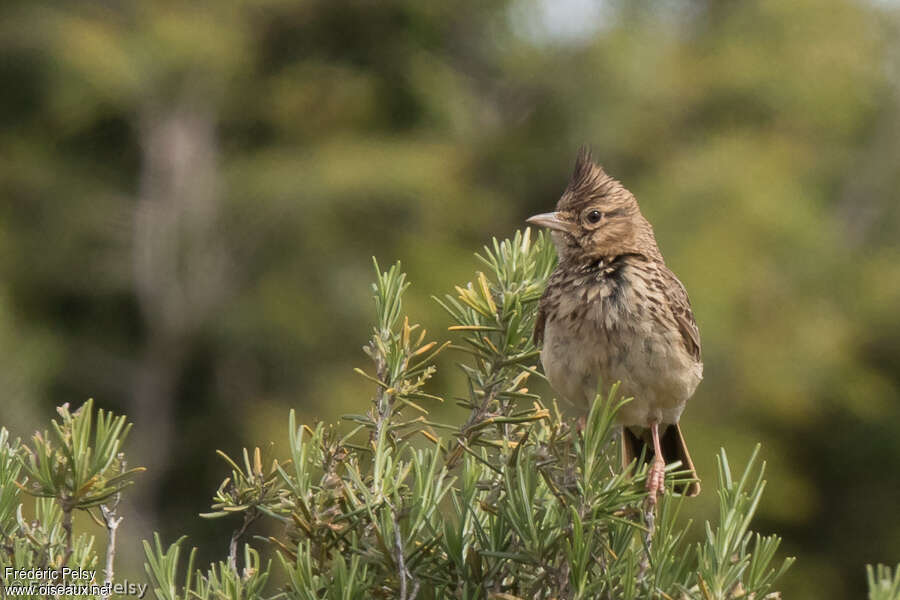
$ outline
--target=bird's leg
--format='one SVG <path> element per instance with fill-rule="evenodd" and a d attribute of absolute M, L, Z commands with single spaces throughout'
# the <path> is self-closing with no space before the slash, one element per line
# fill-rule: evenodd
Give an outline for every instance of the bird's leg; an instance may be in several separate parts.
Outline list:
<path fill-rule="evenodd" d="M 660 443 L 658 423 L 653 422 L 650 426 L 655 455 L 648 471 L 646 482 L 646 487 L 649 493 L 648 499 L 651 505 L 655 505 L 657 501 L 657 497 L 661 490 L 664 490 L 665 462 L 663 458 Z"/>

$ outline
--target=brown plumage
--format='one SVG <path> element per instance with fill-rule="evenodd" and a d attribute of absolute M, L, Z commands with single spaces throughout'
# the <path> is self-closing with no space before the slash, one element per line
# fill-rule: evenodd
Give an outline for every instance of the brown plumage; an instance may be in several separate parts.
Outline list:
<path fill-rule="evenodd" d="M 582 149 L 576 162 L 575 171 L 554 212 L 530 217 L 529 222 L 549 228 L 560 260 L 541 299 L 534 334 L 536 342 L 543 344 L 541 358 L 545 373 L 557 392 L 577 405 L 585 407 L 594 399 L 599 381 L 605 386 L 621 380 L 620 392 L 635 399 L 617 413 L 622 428 L 622 456 L 626 465 L 643 453 L 652 466 L 647 480 L 652 503 L 661 487 L 665 462 L 681 461 L 683 468 L 695 472 L 678 423 L 685 405 L 702 378 L 700 335 L 683 285 L 666 266 L 649 222 L 644 218 L 633 195 L 592 160 L 589 150 Z M 699 481 L 678 490 L 687 495 L 699 494 Z"/>

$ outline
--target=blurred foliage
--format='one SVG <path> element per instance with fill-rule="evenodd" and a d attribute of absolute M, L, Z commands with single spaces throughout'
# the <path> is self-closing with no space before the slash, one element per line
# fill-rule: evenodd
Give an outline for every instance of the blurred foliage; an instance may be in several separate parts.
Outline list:
<path fill-rule="evenodd" d="M 296 407 L 304 421 L 354 411 L 367 381 L 345 377 L 357 361 L 368 310 L 364 289 L 370 255 L 402 259 L 416 285 L 407 299 L 408 310 L 435 331 L 448 319 L 424 292 L 448 287 L 469 273 L 469 249 L 517 228 L 523 218 L 550 207 L 563 189 L 577 146 L 590 142 L 604 166 L 638 196 L 668 260 L 688 288 L 704 340 L 705 378 L 683 421 L 703 475 L 714 472 L 713 451 L 721 445 L 748 456 L 759 438 L 768 450 L 771 486 L 759 509 L 761 528 L 781 531 L 787 552 L 804 557 L 785 579 L 785 594 L 840 599 L 863 593 L 860 563 L 895 562 L 900 552 L 900 517 L 884 510 L 900 497 L 900 174 L 900 63 L 897 7 L 892 3 L 861 0 L 608 2 L 529 0 L 446 3 L 349 1 L 79 2 L 9 0 L 0 7 L 0 378 L 4 393 L 0 422 L 17 431 L 38 428 L 43 408 L 91 397 L 135 420 L 135 460 L 151 468 L 130 496 L 140 503 L 144 538 L 157 523 L 170 540 L 219 480 L 212 450 L 226 444 L 229 455 L 267 438 L 282 444 L 285 405 Z M 466 390 L 468 378 L 442 368 L 435 383 Z M 715 510 L 713 495 L 704 495 L 688 510 L 705 519 Z M 196 536 L 218 536 L 211 525 Z"/>

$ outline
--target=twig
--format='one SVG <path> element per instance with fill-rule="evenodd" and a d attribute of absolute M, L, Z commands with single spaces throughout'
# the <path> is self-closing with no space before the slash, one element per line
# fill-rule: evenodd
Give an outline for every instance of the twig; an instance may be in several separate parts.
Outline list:
<path fill-rule="evenodd" d="M 392 513 L 395 535 L 395 551 L 399 574 L 400 582 L 400 600 L 415 600 L 419 590 L 420 585 L 419 581 L 415 580 L 410 571 L 406 568 L 399 522 L 396 515 L 396 512 L 392 506 Z M 411 580 L 413 584 L 411 593 L 407 596 L 407 579 Z"/>
<path fill-rule="evenodd" d="M 403 549 L 402 540 L 400 532 L 399 522 L 395 512 L 393 516 L 395 535 L 395 546 L 396 558 L 398 566 L 400 582 L 400 600 L 407 600 L 406 580 L 407 574 Z"/>
<path fill-rule="evenodd" d="M 231 568 L 236 572 L 237 570 L 237 554 L 239 541 L 246 531 L 249 526 L 258 518 L 259 514 L 255 509 L 251 509 L 244 513 L 244 518 L 242 526 L 234 531 L 230 541 L 228 563 Z"/>
<path fill-rule="evenodd" d="M 375 415 L 376 426 L 373 440 L 376 444 L 381 438 L 382 432 L 389 419 L 391 406 L 393 401 L 393 395 L 386 393 L 385 389 L 379 386 L 376 390 L 376 396 L 374 401 L 376 414 Z M 383 356 L 376 349 L 373 342 L 373 358 L 376 368 L 376 376 L 379 380 L 384 381 L 388 375 L 386 363 Z"/>
<path fill-rule="evenodd" d="M 62 511 L 62 525 L 65 535 L 65 552 L 61 563 L 60 568 L 67 566 L 73 552 L 73 536 L 72 515 L 73 507 L 69 499 L 60 497 L 58 501 Z"/>
<path fill-rule="evenodd" d="M 650 501 L 649 496 L 644 503 L 644 520 L 647 526 L 647 530 L 644 536 L 644 555 L 639 566 L 638 579 L 643 578 L 650 566 L 650 557 L 655 529 L 656 505 Z"/>
<path fill-rule="evenodd" d="M 231 541 L 228 545 L 228 566 L 237 571 L 237 556 L 238 544 L 250 525 L 259 518 L 260 512 L 254 508 L 250 508 L 244 515 L 244 522 L 239 529 L 235 529 L 231 536 Z"/>
<path fill-rule="evenodd" d="M 106 559 L 104 573 L 104 582 L 110 591 L 110 593 L 104 595 L 104 600 L 111 598 L 111 584 L 114 578 L 114 562 L 116 550 L 117 530 L 124 517 L 118 516 L 117 512 L 121 499 L 121 492 L 114 494 L 112 503 L 100 505 L 100 509 L 104 524 L 107 530 L 108 540 L 106 552 Z M 127 463 L 123 453 L 119 453 L 117 457 L 118 461 L 118 468 L 120 473 L 124 473 L 127 469 Z"/>
<path fill-rule="evenodd" d="M 446 459 L 446 467 L 449 471 L 454 468 L 464 452 L 466 443 L 476 439 L 480 433 L 476 431 L 471 437 L 462 432 L 466 432 L 471 426 L 481 421 L 486 414 L 491 404 L 496 398 L 501 381 L 499 380 L 489 384 L 483 388 L 484 394 L 484 398 L 478 408 L 472 411 L 464 425 L 460 428 L 456 446 Z"/>
<path fill-rule="evenodd" d="M 104 595 L 105 599 L 111 598 L 111 588 L 110 584 L 113 582 L 114 574 L 114 561 L 116 549 L 117 530 L 124 517 L 118 516 L 117 511 L 121 496 L 121 494 L 117 493 L 111 508 L 106 505 L 101 505 L 100 509 L 108 534 L 108 542 L 106 552 L 106 560 L 104 572 L 104 582 L 110 593 Z"/>

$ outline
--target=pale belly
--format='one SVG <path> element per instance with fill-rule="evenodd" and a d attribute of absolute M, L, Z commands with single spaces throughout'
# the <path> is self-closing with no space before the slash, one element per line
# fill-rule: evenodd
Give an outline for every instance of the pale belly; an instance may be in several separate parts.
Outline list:
<path fill-rule="evenodd" d="M 591 307 L 591 318 L 575 321 L 571 319 L 549 319 L 545 327 L 541 360 L 545 373 L 554 389 L 566 399 L 578 406 L 588 408 L 598 391 L 605 396 L 611 384 L 620 381 L 619 395 L 634 398 L 619 411 L 617 419 L 620 424 L 647 427 L 653 422 L 664 424 L 677 423 L 688 399 L 692 396 L 702 377 L 702 365 L 689 355 L 677 329 L 667 328 L 654 319 L 631 314 L 602 311 L 604 307 L 600 302 Z M 614 310 L 625 311 L 620 307 Z"/>

